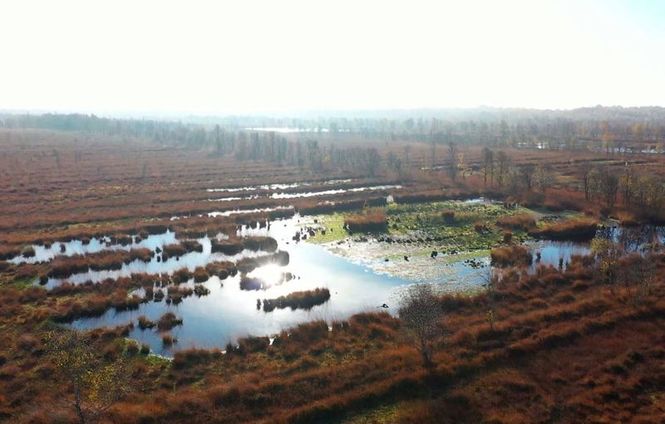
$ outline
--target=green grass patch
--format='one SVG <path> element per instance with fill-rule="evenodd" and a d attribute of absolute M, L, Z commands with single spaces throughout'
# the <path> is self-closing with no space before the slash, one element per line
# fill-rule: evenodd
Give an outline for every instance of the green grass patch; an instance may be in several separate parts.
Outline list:
<path fill-rule="evenodd" d="M 34 286 L 35 278 L 36 277 L 27 277 L 23 278 L 19 278 L 15 279 L 12 281 L 12 285 L 19 288 L 28 288 Z"/>
<path fill-rule="evenodd" d="M 376 408 L 364 411 L 361 413 L 351 417 L 349 417 L 341 422 L 345 424 L 386 424 L 395 422 L 400 405 L 396 403 L 397 404 L 383 405 Z"/>
<path fill-rule="evenodd" d="M 317 232 L 316 235 L 308 239 L 311 243 L 322 244 L 342 240 L 349 236 L 349 235 L 343 227 L 344 223 L 344 214 L 340 213 L 335 213 L 333 214 L 316 216 L 318 223 L 322 225 L 326 231 L 324 235 L 322 232 Z"/>
<path fill-rule="evenodd" d="M 502 242 L 504 230 L 496 226 L 496 220 L 501 217 L 524 213 L 531 213 L 537 216 L 543 215 L 526 208 L 506 209 L 500 204 L 484 203 L 468 203 L 460 201 L 443 201 L 417 204 L 391 204 L 384 209 L 388 218 L 388 235 L 396 237 L 406 237 L 424 241 L 430 246 L 415 254 L 429 254 L 435 249 L 442 253 L 455 255 L 459 252 L 484 251 Z M 316 216 L 317 222 L 326 228 L 325 235 L 318 231 L 315 236 L 308 239 L 310 242 L 320 244 L 338 241 L 349 237 L 348 232 L 343 228 L 345 213 L 336 213 Z M 524 231 L 513 231 L 513 241 L 520 242 L 528 238 Z M 385 257 L 392 257 L 389 253 Z"/>

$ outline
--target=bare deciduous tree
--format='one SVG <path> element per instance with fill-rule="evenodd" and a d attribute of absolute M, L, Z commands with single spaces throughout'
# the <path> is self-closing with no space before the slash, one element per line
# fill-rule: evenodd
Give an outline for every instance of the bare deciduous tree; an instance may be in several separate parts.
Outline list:
<path fill-rule="evenodd" d="M 402 294 L 400 301 L 399 316 L 402 321 L 405 330 L 413 340 L 423 360 L 423 364 L 427 367 L 433 366 L 433 344 L 436 338 L 442 333 L 441 320 L 443 316 L 443 312 L 442 305 L 430 284 L 416 284 L 406 288 Z"/>
<path fill-rule="evenodd" d="M 488 175 L 490 178 L 490 184 L 493 184 L 494 176 L 494 152 L 490 149 L 488 147 L 484 147 L 482 152 L 483 158 L 483 179 L 485 187 L 487 185 Z"/>
<path fill-rule="evenodd" d="M 458 172 L 458 154 L 457 143 L 450 141 L 448 144 L 449 168 L 449 174 L 452 181 L 456 181 Z"/>
<path fill-rule="evenodd" d="M 68 331 L 63 334 L 51 333 L 48 338 L 48 346 L 58 370 L 60 378 L 68 383 L 72 389 L 72 399 L 65 395 L 63 399 L 75 409 L 79 422 L 83 424 L 95 421 L 127 392 L 127 374 L 122 361 L 106 362 L 101 360 L 82 334 L 77 331 Z"/>

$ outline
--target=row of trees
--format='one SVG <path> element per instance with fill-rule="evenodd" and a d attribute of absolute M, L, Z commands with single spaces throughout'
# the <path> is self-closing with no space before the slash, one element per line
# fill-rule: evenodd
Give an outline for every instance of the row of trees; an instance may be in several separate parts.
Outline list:
<path fill-rule="evenodd" d="M 644 211 L 657 211 L 662 209 L 665 204 L 665 184 L 659 176 L 636 172 L 632 166 L 626 165 L 622 173 L 608 167 L 599 167 L 586 163 L 583 168 L 582 179 L 583 190 L 587 201 L 599 200 L 603 202 L 606 207 L 611 209 L 615 206 L 620 195 L 623 205 L 628 208 L 632 208 Z"/>
<path fill-rule="evenodd" d="M 572 111 L 505 110 L 501 109 L 458 111 L 451 110 L 387 112 L 371 114 L 359 112 L 353 117 L 287 118 L 265 117 L 228 117 L 203 119 L 190 117 L 183 121 L 174 121 L 150 119 L 114 119 L 80 114 L 0 115 L 0 126 L 10 128 L 39 128 L 74 131 L 83 131 L 126 136 L 147 137 L 164 143 L 175 142 L 182 145 L 211 146 L 224 150 L 224 144 L 232 145 L 241 132 L 253 132 L 253 128 L 285 127 L 305 138 L 318 138 L 339 139 L 347 137 L 385 140 L 420 141 L 441 144 L 455 143 L 459 144 L 482 143 L 491 146 L 507 145 L 517 147 L 560 148 L 574 149 L 584 147 L 613 151 L 628 151 L 634 143 L 662 149 L 665 138 L 665 109 L 655 108 L 622 109 L 608 108 L 591 108 Z"/>
<path fill-rule="evenodd" d="M 287 139 L 272 132 L 265 133 L 259 132 L 250 133 L 240 132 L 232 144 L 222 141 L 221 152 L 225 153 L 230 150 L 238 160 L 263 160 L 281 165 L 285 164 L 315 171 L 320 171 L 324 169 L 335 169 L 354 172 L 361 172 L 370 176 L 376 175 L 382 162 L 381 156 L 376 148 L 349 147 L 343 148 L 337 147 L 333 144 L 322 146 L 317 140 L 311 139 L 300 141 L 287 141 Z"/>

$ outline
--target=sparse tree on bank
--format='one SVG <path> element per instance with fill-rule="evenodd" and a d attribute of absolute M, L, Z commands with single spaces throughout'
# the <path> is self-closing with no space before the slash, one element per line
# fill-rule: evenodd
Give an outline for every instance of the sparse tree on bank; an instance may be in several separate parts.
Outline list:
<path fill-rule="evenodd" d="M 551 187 L 553 183 L 553 175 L 551 166 L 547 164 L 543 165 L 539 165 L 536 169 L 535 177 L 535 181 L 539 189 L 544 193 L 545 193 L 547 189 Z"/>
<path fill-rule="evenodd" d="M 487 186 L 488 176 L 490 177 L 490 185 L 494 184 L 493 183 L 494 177 L 494 152 L 490 149 L 488 147 L 484 147 L 482 152 L 483 160 L 483 175 L 484 185 Z"/>
<path fill-rule="evenodd" d="M 504 151 L 499 151 L 497 154 L 497 167 L 498 165 L 497 182 L 499 187 L 503 187 L 505 183 L 509 168 L 510 161 L 507 155 Z"/>
<path fill-rule="evenodd" d="M 127 374 L 121 361 L 106 363 L 99 359 L 96 353 L 82 334 L 77 331 L 68 331 L 63 334 L 50 333 L 48 340 L 49 349 L 61 379 L 67 382 L 71 388 L 71 398 L 65 400 L 74 408 L 78 419 L 81 424 L 95 421 L 127 392 Z M 63 392 L 63 396 L 67 395 Z"/>
<path fill-rule="evenodd" d="M 458 154 L 457 143 L 450 141 L 448 144 L 449 169 L 449 174 L 452 181 L 454 182 L 457 180 L 458 168 L 458 164 L 457 162 L 458 158 Z"/>
<path fill-rule="evenodd" d="M 434 342 L 438 336 L 442 333 L 441 320 L 443 317 L 443 311 L 442 306 L 438 298 L 430 284 L 416 284 L 406 288 L 402 294 L 400 303 L 399 316 L 403 323 L 404 329 L 413 340 L 416 348 L 421 355 L 424 366 L 429 367 L 433 366 L 433 356 Z"/>
<path fill-rule="evenodd" d="M 532 164 L 525 164 L 519 168 L 520 176 L 527 191 L 531 191 L 533 186 L 534 176 L 536 172 L 536 167 Z"/>

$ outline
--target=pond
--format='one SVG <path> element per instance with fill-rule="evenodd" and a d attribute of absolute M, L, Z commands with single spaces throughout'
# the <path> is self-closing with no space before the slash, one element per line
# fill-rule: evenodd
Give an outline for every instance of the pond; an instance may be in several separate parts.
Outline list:
<path fill-rule="evenodd" d="M 283 267 L 268 265 L 258 268 L 248 275 L 268 281 L 275 280 L 284 272 L 291 272 L 295 278 L 264 290 L 251 291 L 240 289 L 240 276 L 230 277 L 222 281 L 213 276 L 205 284 L 211 294 L 202 297 L 190 296 L 177 305 L 168 305 L 164 302 L 152 302 L 141 304 L 138 310 L 119 312 L 110 310 L 100 317 L 80 319 L 71 323 L 74 328 L 85 329 L 126 324 L 142 315 L 156 321 L 166 312 L 171 311 L 183 320 L 183 325 L 173 329 L 172 334 L 179 340 L 173 348 L 163 347 L 160 334 L 152 330 L 142 330 L 136 327 L 129 336 L 150 345 L 154 352 L 169 356 L 173 350 L 194 347 L 222 347 L 240 337 L 251 335 L 271 335 L 300 323 L 321 319 L 328 321 L 341 320 L 361 311 L 378 311 L 385 302 L 390 307 L 388 311 L 395 312 L 396 290 L 410 281 L 375 272 L 366 266 L 329 253 L 324 247 L 307 243 L 295 243 L 291 239 L 299 225 L 312 221 L 296 216 L 292 218 L 273 222 L 269 229 L 252 229 L 246 227 L 239 232 L 243 235 L 269 235 L 278 240 L 279 249 L 289 251 L 290 263 Z M 294 291 L 309 290 L 319 287 L 328 288 L 331 295 L 330 300 L 309 310 L 276 309 L 269 313 L 257 308 L 257 299 L 275 298 Z M 194 251 L 191 258 L 181 258 L 179 266 L 192 261 Z M 204 253 L 197 256 L 201 262 L 209 248 L 204 244 Z"/>
<path fill-rule="evenodd" d="M 138 310 L 118 312 L 110 310 L 100 317 L 79 319 L 70 324 L 75 328 L 84 329 L 127 324 L 143 315 L 154 321 L 167 312 L 173 312 L 184 321 L 182 326 L 175 327 L 171 332 L 179 341 L 172 347 L 163 347 L 160 333 L 135 327 L 129 336 L 149 345 L 153 352 L 170 357 L 176 349 L 223 347 L 246 335 L 269 336 L 300 323 L 316 320 L 332 321 L 345 319 L 358 312 L 383 310 L 396 314 L 400 288 L 406 285 L 421 282 L 435 282 L 445 292 L 468 292 L 482 289 L 492 268 L 489 263 L 489 251 L 478 251 L 452 255 L 400 257 L 402 250 L 388 260 L 384 257 L 389 249 L 413 249 L 409 246 L 388 245 L 371 238 L 362 244 L 349 242 L 321 245 L 293 241 L 294 234 L 307 228 L 317 228 L 315 218 L 296 215 L 290 218 L 272 221 L 268 227 L 245 226 L 237 232 L 241 236 L 271 236 L 278 241 L 278 248 L 289 253 L 291 262 L 282 267 L 272 264 L 257 268 L 247 276 L 262 279 L 269 287 L 264 290 L 241 290 L 240 274 L 221 281 L 215 276 L 203 283 L 211 292 L 203 297 L 189 296 L 178 305 L 152 301 L 140 305 Z M 191 270 L 214 260 L 237 260 L 243 257 L 266 253 L 245 251 L 232 257 L 210 252 L 210 240 L 205 237 L 198 240 L 203 246 L 203 252 L 191 252 L 177 260 L 172 258 L 164 262 L 133 262 L 116 271 L 92 271 L 74 276 L 67 280 L 78 282 L 128 275 L 133 272 L 168 273 L 185 266 Z M 538 263 L 556 266 L 569 262 L 572 255 L 589 254 L 589 243 L 581 243 L 537 240 L 527 242 L 534 255 L 533 271 Z M 264 312 L 256 300 L 271 299 L 297 291 L 326 287 L 331 292 L 329 300 L 308 310 L 287 308 Z M 665 241 L 665 232 L 662 227 L 647 227 L 631 228 L 607 227 L 599 230 L 598 235 L 624 243 L 631 250 L 639 250 L 646 244 Z M 284 272 L 293 273 L 294 279 L 279 281 Z M 49 280 L 49 286 L 59 283 L 55 280 Z M 540 260 L 536 261 L 536 253 L 540 253 Z"/>
<path fill-rule="evenodd" d="M 111 243 L 111 237 L 93 237 L 86 244 L 81 240 L 73 240 L 65 242 L 54 243 L 49 246 L 35 244 L 31 246 L 34 249 L 35 255 L 31 257 L 27 257 L 20 255 L 13 258 L 8 261 L 16 264 L 27 263 L 47 262 L 58 256 L 68 256 L 89 254 L 96 253 L 106 250 L 124 250 L 128 251 L 135 248 L 146 248 L 154 250 L 176 242 L 176 238 L 175 233 L 168 231 L 164 233 L 155 235 L 150 235 L 139 241 L 135 235 L 130 237 L 132 242 L 124 245 Z"/>

